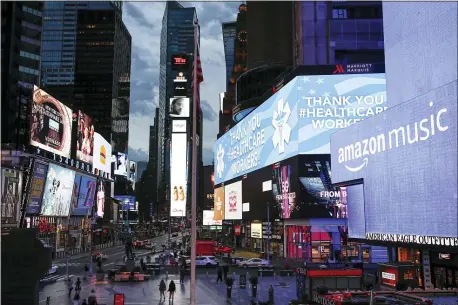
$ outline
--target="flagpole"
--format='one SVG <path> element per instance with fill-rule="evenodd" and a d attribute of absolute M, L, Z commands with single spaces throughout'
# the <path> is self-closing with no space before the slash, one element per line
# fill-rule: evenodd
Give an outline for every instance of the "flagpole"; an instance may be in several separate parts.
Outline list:
<path fill-rule="evenodd" d="M 197 181 L 196 177 L 197 157 L 196 155 L 197 151 L 197 130 L 196 126 L 197 122 L 197 67 L 198 45 L 198 23 L 197 19 L 194 23 L 194 36 L 195 42 L 193 58 L 194 65 L 193 66 L 193 110 L 192 115 L 193 119 L 192 128 L 192 173 L 191 177 L 192 179 L 191 183 L 192 187 L 191 218 L 191 280 L 190 305 L 196 305 L 196 194 L 196 185 Z"/>

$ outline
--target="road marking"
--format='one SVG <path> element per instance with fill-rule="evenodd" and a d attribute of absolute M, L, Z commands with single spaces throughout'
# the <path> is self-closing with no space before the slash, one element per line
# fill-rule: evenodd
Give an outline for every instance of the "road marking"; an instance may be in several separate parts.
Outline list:
<path fill-rule="evenodd" d="M 103 265 L 104 267 L 110 265 L 115 264 L 113 263 L 110 263 Z"/>

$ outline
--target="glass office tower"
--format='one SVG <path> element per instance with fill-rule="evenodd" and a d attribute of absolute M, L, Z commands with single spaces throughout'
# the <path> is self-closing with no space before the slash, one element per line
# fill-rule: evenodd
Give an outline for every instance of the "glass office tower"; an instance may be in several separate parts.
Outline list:
<path fill-rule="evenodd" d="M 226 92 L 228 89 L 228 85 L 231 78 L 234 65 L 234 46 L 236 35 L 236 21 L 232 22 L 222 23 L 222 28 L 224 48 L 225 59 L 226 69 Z"/>

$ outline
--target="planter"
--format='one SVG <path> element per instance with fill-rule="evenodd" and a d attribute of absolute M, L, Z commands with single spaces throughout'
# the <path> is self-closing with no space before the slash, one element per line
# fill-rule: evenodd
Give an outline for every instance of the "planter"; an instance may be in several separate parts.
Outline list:
<path fill-rule="evenodd" d="M 253 285 L 251 286 L 252 290 L 252 297 L 255 298 L 256 298 L 257 294 L 257 285 Z"/>
<path fill-rule="evenodd" d="M 231 298 L 232 286 L 227 286 L 227 298 Z"/>
<path fill-rule="evenodd" d="M 96 281 L 104 281 L 105 277 L 105 273 L 96 273 Z"/>

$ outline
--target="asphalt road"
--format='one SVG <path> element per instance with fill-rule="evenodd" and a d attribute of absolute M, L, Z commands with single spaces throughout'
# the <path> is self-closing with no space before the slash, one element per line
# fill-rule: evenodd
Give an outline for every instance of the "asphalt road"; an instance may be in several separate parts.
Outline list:
<path fill-rule="evenodd" d="M 83 276 L 84 273 L 83 269 L 85 264 L 90 265 L 90 253 L 83 253 L 70 257 L 68 267 L 68 272 L 70 277 L 76 277 Z M 103 268 L 109 268 L 116 263 L 122 261 L 125 254 L 125 250 L 124 245 L 100 250 L 100 252 L 108 256 L 107 260 L 103 260 Z M 67 272 L 67 266 L 66 259 L 61 259 L 53 261 L 53 265 L 58 266 L 58 272 L 55 274 L 47 278 L 50 282 L 63 280 L 66 276 Z M 150 239 L 155 246 L 156 244 L 156 249 L 160 250 L 162 244 L 167 244 L 168 239 L 168 235 L 164 235 Z M 139 249 L 134 251 L 137 257 L 151 253 L 151 250 Z M 181 234 L 177 237 L 171 237 L 171 241 L 181 242 Z M 94 271 L 96 265 L 94 261 L 93 266 Z"/>

